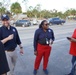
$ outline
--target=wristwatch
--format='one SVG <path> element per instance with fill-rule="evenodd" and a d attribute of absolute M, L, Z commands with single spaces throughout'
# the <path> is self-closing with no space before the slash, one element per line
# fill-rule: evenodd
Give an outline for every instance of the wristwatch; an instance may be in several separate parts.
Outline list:
<path fill-rule="evenodd" d="M 23 49 L 23 47 L 20 47 L 20 49 Z"/>

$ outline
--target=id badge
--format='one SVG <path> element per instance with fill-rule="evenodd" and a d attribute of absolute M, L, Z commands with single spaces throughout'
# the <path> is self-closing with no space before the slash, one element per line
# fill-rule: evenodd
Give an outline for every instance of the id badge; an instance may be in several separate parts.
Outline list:
<path fill-rule="evenodd" d="M 46 39 L 46 44 L 49 44 L 49 42 L 47 38 Z"/>

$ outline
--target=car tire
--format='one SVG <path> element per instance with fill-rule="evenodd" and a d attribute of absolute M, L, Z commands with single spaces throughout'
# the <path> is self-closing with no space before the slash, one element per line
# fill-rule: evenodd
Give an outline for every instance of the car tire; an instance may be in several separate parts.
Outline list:
<path fill-rule="evenodd" d="M 61 23 L 62 26 L 64 23 Z"/>
<path fill-rule="evenodd" d="M 25 26 L 27 27 L 31 26 L 29 25 Z"/>

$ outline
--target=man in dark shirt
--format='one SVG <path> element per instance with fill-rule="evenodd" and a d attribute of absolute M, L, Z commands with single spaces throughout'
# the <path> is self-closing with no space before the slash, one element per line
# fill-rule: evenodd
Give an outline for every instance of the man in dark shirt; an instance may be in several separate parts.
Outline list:
<path fill-rule="evenodd" d="M 2 23 L 3 25 L 0 29 L 0 40 L 1 40 L 7 37 L 12 34 L 14 36 L 12 40 L 10 40 L 4 44 L 4 48 L 6 53 L 7 58 L 10 70 L 10 72 L 6 75 L 13 75 L 14 68 L 16 63 L 17 58 L 17 54 L 16 50 L 17 44 L 19 45 L 20 49 L 20 53 L 23 53 L 23 47 L 22 47 L 20 39 L 16 28 L 12 26 L 10 26 L 9 20 L 9 16 L 5 14 L 1 16 Z"/>

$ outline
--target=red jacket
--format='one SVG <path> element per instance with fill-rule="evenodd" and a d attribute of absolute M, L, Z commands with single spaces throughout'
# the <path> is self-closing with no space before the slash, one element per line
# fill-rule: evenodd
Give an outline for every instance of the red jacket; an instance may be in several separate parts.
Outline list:
<path fill-rule="evenodd" d="M 71 42 L 70 47 L 70 52 L 69 53 L 74 56 L 76 56 L 76 42 Z M 76 29 L 75 29 L 73 34 L 72 37 L 73 38 L 75 38 L 76 40 Z"/>

